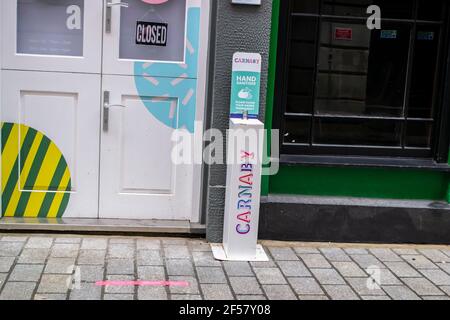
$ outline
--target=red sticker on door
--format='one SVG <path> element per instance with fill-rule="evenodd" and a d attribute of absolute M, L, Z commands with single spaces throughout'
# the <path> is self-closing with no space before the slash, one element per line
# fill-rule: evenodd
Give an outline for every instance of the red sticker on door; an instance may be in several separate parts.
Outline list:
<path fill-rule="evenodd" d="M 352 40 L 353 30 L 350 28 L 336 28 L 335 31 L 335 40 L 345 40 L 350 41 Z"/>

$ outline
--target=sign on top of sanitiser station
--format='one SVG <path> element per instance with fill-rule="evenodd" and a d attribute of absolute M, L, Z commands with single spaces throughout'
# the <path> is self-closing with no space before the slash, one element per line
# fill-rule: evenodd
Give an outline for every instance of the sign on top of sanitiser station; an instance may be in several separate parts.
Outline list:
<path fill-rule="evenodd" d="M 260 53 L 250 53 L 236 52 L 233 57 L 232 83 L 231 96 L 231 118 L 243 118 L 245 113 L 250 119 L 256 119 L 259 117 L 260 99 L 260 89 L 261 67 L 262 59 Z"/>

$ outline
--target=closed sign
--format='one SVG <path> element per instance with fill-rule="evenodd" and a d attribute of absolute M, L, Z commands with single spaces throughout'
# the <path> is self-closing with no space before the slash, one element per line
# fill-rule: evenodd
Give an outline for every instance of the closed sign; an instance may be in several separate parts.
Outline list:
<path fill-rule="evenodd" d="M 168 24 L 165 23 L 147 22 L 138 21 L 136 27 L 136 44 L 139 45 L 162 46 L 167 46 Z"/>

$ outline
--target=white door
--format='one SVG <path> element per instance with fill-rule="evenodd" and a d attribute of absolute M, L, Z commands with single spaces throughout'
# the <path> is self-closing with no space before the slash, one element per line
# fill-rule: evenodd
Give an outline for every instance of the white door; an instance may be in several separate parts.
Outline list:
<path fill-rule="evenodd" d="M 175 164 L 172 160 L 175 144 L 171 137 L 176 130 L 181 130 L 192 137 L 196 134 L 195 121 L 203 118 L 204 77 L 199 75 L 198 60 L 205 57 L 206 44 L 201 41 L 208 36 L 200 32 L 207 20 L 201 12 L 208 9 L 198 0 L 170 0 L 161 4 L 157 1 L 128 0 L 127 7 L 116 5 L 111 8 L 111 12 L 105 11 L 105 29 L 103 71 L 103 92 L 106 99 L 103 117 L 105 122 L 102 133 L 100 192 L 100 218 L 111 218 L 185 220 L 198 221 L 198 208 L 200 200 L 200 169 L 192 164 L 188 165 Z"/>
<path fill-rule="evenodd" d="M 205 87 L 206 63 L 199 64 L 199 60 L 206 61 L 209 1 L 191 0 L 123 0 L 127 3 L 111 0 L 2 0 L 0 4 L 2 24 L 2 93 L 0 114 L 1 126 L 2 216 L 51 218 L 55 217 L 184 220 L 199 221 L 201 165 L 176 165 L 171 159 L 175 144 L 171 139 L 174 132 L 180 130 L 201 146 L 202 128 L 194 125 L 203 118 Z"/>
<path fill-rule="evenodd" d="M 1 37 L 2 55 L 1 108 L 0 117 L 2 138 L 1 171 L 2 216 L 13 217 L 53 218 L 57 217 L 98 218 L 98 197 L 101 100 L 101 63 L 103 0 L 2 0 L 0 4 L 2 29 Z"/>
<path fill-rule="evenodd" d="M 179 108 L 183 106 L 183 97 L 173 95 L 164 97 L 155 92 L 155 96 L 142 96 L 136 90 L 135 78 L 127 76 L 103 76 L 103 89 L 105 93 L 105 102 L 112 105 L 105 116 L 109 118 L 107 127 L 103 127 L 102 139 L 100 193 L 100 217 L 107 218 L 183 220 L 190 220 L 193 194 L 192 186 L 193 180 L 193 173 L 192 166 L 175 165 L 171 159 L 172 151 L 175 145 L 172 141 L 172 134 L 179 121 Z M 149 111 L 146 107 L 161 109 L 168 113 L 167 118 L 172 122 L 169 124 L 162 122 Z M 192 86 L 196 85 L 194 80 L 186 80 Z M 166 79 L 155 78 L 156 81 L 162 81 Z"/>

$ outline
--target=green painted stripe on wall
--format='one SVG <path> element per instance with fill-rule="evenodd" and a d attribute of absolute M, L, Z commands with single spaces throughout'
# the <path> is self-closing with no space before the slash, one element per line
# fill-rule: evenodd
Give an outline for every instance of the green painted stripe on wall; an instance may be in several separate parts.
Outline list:
<path fill-rule="evenodd" d="M 270 194 L 294 194 L 303 195 L 359 197 L 383 199 L 435 200 L 445 200 L 448 186 L 448 174 L 438 172 L 402 169 L 364 168 L 336 168 L 293 166 L 282 166 L 278 175 L 270 178 Z"/>
<path fill-rule="evenodd" d="M 67 169 L 67 165 L 63 156 L 61 156 L 51 182 L 49 189 L 51 191 L 58 191 L 59 186 L 63 178 L 65 170 Z M 37 217 L 43 218 L 47 217 L 56 194 L 55 192 L 48 192 L 45 197 Z"/>
<path fill-rule="evenodd" d="M 51 142 L 45 135 L 41 142 L 27 178 L 24 187 L 25 190 L 32 190 L 42 166 L 45 156 L 49 148 Z M 19 202 L 16 210 L 15 217 L 25 216 L 27 206 L 32 192 L 30 191 L 23 191 L 20 196 Z"/>
<path fill-rule="evenodd" d="M 66 192 L 63 197 L 62 202 L 59 209 L 57 214 L 57 218 L 62 218 L 64 213 L 66 210 L 69 203 L 70 197 L 70 192 L 72 188 L 71 185 L 71 180 L 70 180 L 66 189 Z"/>
<path fill-rule="evenodd" d="M 21 172 L 22 172 L 28 157 L 30 151 L 38 133 L 35 129 L 29 128 L 27 132 L 27 134 L 21 148 L 20 149 L 20 168 Z"/>
<path fill-rule="evenodd" d="M 21 150 L 20 159 L 21 163 L 19 165 L 19 157 L 17 156 L 16 160 L 7 181 L 4 191 L 2 195 L 2 213 L 5 213 L 10 201 L 17 183 L 19 176 L 19 170 L 22 170 L 23 164 L 27 158 L 31 147 L 36 137 L 37 131 L 29 129 L 23 143 Z"/>
<path fill-rule="evenodd" d="M 2 136 L 1 141 L 1 152 L 2 154 L 5 147 L 13 127 L 13 124 L 11 123 L 4 123 L 1 127 L 1 132 Z"/>

